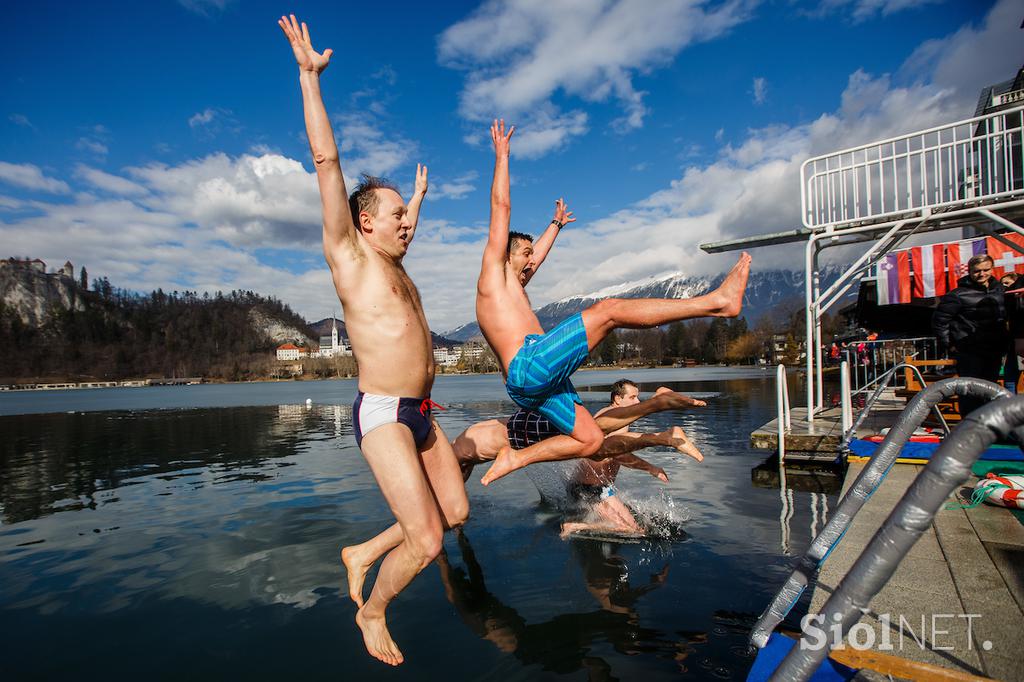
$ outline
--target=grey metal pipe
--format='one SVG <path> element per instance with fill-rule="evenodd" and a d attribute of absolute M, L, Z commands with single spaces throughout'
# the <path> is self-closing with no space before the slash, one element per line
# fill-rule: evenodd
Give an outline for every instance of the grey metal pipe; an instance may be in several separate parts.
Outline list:
<path fill-rule="evenodd" d="M 888 473 L 902 448 L 935 405 L 955 395 L 990 400 L 1010 396 L 1010 392 L 994 383 L 970 377 L 954 377 L 935 382 L 918 393 L 911 399 L 856 480 L 841 501 L 823 529 L 811 543 L 806 553 L 800 558 L 786 582 L 760 617 L 751 631 L 750 642 L 755 647 L 764 648 L 771 633 L 792 609 L 823 561 L 842 538 L 857 513 Z"/>
<path fill-rule="evenodd" d="M 969 414 L 938 449 L 914 481 L 823 607 L 820 620 L 832 633 L 837 626 L 843 639 L 869 608 L 870 602 L 889 580 L 903 558 L 933 521 L 935 515 L 954 491 L 968 481 L 972 465 L 986 448 L 1013 432 L 1019 439 L 1024 433 L 1024 396 L 1013 396 L 990 402 Z M 808 680 L 830 651 L 831 636 L 825 646 L 803 648 L 798 645 L 793 648 L 770 679 L 786 682 Z"/>

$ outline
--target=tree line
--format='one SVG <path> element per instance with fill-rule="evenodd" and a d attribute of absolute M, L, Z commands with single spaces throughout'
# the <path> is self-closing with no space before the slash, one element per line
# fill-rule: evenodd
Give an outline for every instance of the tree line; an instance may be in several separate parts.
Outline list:
<path fill-rule="evenodd" d="M 253 309 L 300 330 L 306 337 L 317 338 L 306 322 L 280 300 L 249 291 L 209 294 L 190 291 L 165 293 L 161 288 L 146 295 L 113 287 L 105 277 L 93 280 L 91 291 L 81 286 L 87 275 L 83 274 L 71 293 L 84 305 L 82 310 L 54 305 L 40 327 L 25 325 L 14 310 L 0 303 L 0 356 L 0 376 L 11 379 L 57 377 L 69 380 L 116 380 L 147 377 L 201 377 L 240 380 L 270 376 L 275 343 L 254 327 L 249 316 Z"/>

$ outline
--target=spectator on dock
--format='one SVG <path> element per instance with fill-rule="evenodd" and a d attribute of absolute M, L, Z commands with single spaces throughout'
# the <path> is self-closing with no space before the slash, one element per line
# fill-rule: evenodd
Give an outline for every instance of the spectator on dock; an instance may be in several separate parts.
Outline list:
<path fill-rule="evenodd" d="M 956 361 L 958 375 L 980 378 L 994 382 L 998 381 L 1003 358 L 1007 347 L 1006 310 L 1003 285 L 993 277 L 993 258 L 980 253 L 968 260 L 968 275 L 960 279 L 957 287 L 942 297 L 933 315 L 932 324 L 941 353 L 945 349 Z M 965 416 L 982 404 L 974 399 L 960 398 L 961 415 Z"/>
<path fill-rule="evenodd" d="M 1009 329 L 1009 336 L 1003 372 L 1005 385 L 1008 389 L 1016 393 L 1016 386 L 1021 373 L 1020 364 L 1020 357 L 1024 355 L 1024 302 L 1019 295 L 1024 289 L 1024 274 L 1008 273 L 1000 279 L 1006 291 L 1005 303 Z"/>

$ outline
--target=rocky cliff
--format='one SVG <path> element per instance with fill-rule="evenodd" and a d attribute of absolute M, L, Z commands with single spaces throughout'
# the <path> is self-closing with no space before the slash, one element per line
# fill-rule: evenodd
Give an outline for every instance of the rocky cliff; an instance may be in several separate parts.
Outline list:
<path fill-rule="evenodd" d="M 68 275 L 66 269 L 56 273 L 45 273 L 45 265 L 40 261 L 21 261 L 13 260 L 0 260 L 0 302 L 7 309 L 13 311 L 24 325 L 32 327 L 41 326 L 55 310 L 84 310 L 85 302 L 73 277 Z"/>

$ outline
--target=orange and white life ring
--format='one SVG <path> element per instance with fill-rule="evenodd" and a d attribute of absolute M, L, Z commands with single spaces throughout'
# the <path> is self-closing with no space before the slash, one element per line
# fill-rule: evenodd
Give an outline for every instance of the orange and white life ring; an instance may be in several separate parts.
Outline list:
<path fill-rule="evenodd" d="M 1024 509 L 1024 475 L 998 475 L 990 472 L 974 486 L 977 495 L 983 494 L 977 491 L 986 490 L 984 500 L 985 502 L 993 505 L 1002 506 L 1014 509 Z"/>

